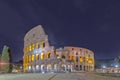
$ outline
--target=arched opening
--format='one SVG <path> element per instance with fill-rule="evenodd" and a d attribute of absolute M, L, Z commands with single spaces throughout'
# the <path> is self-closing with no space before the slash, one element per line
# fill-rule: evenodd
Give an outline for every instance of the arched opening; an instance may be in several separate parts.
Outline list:
<path fill-rule="evenodd" d="M 54 64 L 54 70 L 57 71 L 58 69 L 58 65 L 56 64 Z"/>
<path fill-rule="evenodd" d="M 42 45 L 41 43 L 43 49 L 45 46 L 45 41 L 42 41 Z"/>
<path fill-rule="evenodd" d="M 36 44 L 36 48 L 38 49 L 39 45 L 38 41 Z"/>
<path fill-rule="evenodd" d="M 31 70 L 31 66 L 30 65 L 28 69 L 29 69 L 30 72 Z"/>
<path fill-rule="evenodd" d="M 36 54 L 36 60 L 39 60 L 39 56 L 40 55 Z"/>
<path fill-rule="evenodd" d="M 32 44 L 32 50 L 34 50 L 34 44 Z"/>
<path fill-rule="evenodd" d="M 48 52 L 47 57 L 48 58 L 50 58 L 51 52 Z"/>
<path fill-rule="evenodd" d="M 62 55 L 62 58 L 65 59 L 66 58 L 65 55 Z"/>
<path fill-rule="evenodd" d="M 76 56 L 76 62 L 78 62 L 78 56 Z"/>
<path fill-rule="evenodd" d="M 45 65 L 43 63 L 41 66 L 41 72 L 43 73 L 45 69 Z"/>
<path fill-rule="evenodd" d="M 29 66 L 27 64 L 26 69 L 26 71 L 29 71 Z"/>
<path fill-rule="evenodd" d="M 63 64 L 62 67 L 63 71 L 66 71 L 67 68 L 65 64 Z"/>
<path fill-rule="evenodd" d="M 76 65 L 76 70 L 78 70 L 78 65 Z"/>
<path fill-rule="evenodd" d="M 60 55 L 56 54 L 56 58 L 59 58 L 59 56 Z"/>
<path fill-rule="evenodd" d="M 39 65 L 36 65 L 36 71 L 39 72 Z"/>
<path fill-rule="evenodd" d="M 32 45 L 30 45 L 29 48 L 29 52 L 32 51 Z"/>
<path fill-rule="evenodd" d="M 41 54 L 41 60 L 44 60 L 45 55 L 43 51 Z"/>
<path fill-rule="evenodd" d="M 32 54 L 32 61 L 34 61 L 34 54 Z"/>
<path fill-rule="evenodd" d="M 72 65 L 70 63 L 68 66 L 68 71 L 71 72 L 72 70 Z"/>
<path fill-rule="evenodd" d="M 87 67 L 87 71 L 90 71 L 88 69 L 88 65 Z"/>
<path fill-rule="evenodd" d="M 82 70 L 82 65 L 80 65 L 80 70 Z"/>
<path fill-rule="evenodd" d="M 31 62 L 31 55 L 29 55 L 29 62 Z"/>
<path fill-rule="evenodd" d="M 35 72 L 35 66 L 32 66 L 32 72 Z"/>
<path fill-rule="evenodd" d="M 78 53 L 75 54 L 78 55 Z"/>
<path fill-rule="evenodd" d="M 52 68 L 51 64 L 48 64 L 47 66 L 47 70 L 48 72 L 52 70 Z"/>
<path fill-rule="evenodd" d="M 81 56 L 80 58 L 80 62 L 83 62 L 83 60 Z"/>
<path fill-rule="evenodd" d="M 40 44 L 38 44 L 38 48 L 40 48 Z"/>
<path fill-rule="evenodd" d="M 93 64 L 93 60 L 91 59 L 89 59 L 88 62 L 89 64 Z"/>
<path fill-rule="evenodd" d="M 74 61 L 74 56 L 69 56 L 69 59 L 73 61 Z"/>
<path fill-rule="evenodd" d="M 86 70 L 84 65 L 84 72 Z"/>

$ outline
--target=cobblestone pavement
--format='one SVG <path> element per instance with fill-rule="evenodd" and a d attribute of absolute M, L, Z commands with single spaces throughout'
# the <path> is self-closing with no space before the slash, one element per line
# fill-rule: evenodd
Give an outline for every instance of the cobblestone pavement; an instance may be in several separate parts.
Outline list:
<path fill-rule="evenodd" d="M 93 73 L 58 73 L 60 74 L 50 73 L 45 74 L 37 73 L 29 73 L 25 74 L 0 74 L 0 80 L 120 80 L 120 78 L 113 77 L 103 76 L 97 75 Z"/>

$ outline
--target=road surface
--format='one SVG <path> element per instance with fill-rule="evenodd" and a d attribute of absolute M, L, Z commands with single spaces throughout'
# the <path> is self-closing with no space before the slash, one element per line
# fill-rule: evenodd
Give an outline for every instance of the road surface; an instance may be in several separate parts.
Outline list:
<path fill-rule="evenodd" d="M 120 78 L 111 77 L 101 76 L 91 73 L 58 73 L 60 74 L 52 73 L 43 74 L 39 73 L 24 73 L 22 74 L 0 74 L 0 80 L 120 80 Z"/>

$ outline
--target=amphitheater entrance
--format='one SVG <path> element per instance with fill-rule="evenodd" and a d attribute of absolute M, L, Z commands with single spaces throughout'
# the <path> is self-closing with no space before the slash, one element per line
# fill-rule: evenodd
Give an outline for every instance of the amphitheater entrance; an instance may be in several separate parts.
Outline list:
<path fill-rule="evenodd" d="M 60 68 L 59 70 L 59 65 L 58 64 L 54 64 L 54 70 L 55 72 L 59 72 Z"/>
<path fill-rule="evenodd" d="M 36 65 L 36 72 L 39 72 L 39 65 Z"/>
<path fill-rule="evenodd" d="M 45 65 L 43 63 L 41 66 L 41 72 L 44 73 L 45 71 Z"/>
<path fill-rule="evenodd" d="M 72 70 L 72 65 L 68 65 L 68 71 L 71 72 Z"/>
<path fill-rule="evenodd" d="M 47 66 L 47 72 L 48 72 L 52 71 L 52 66 L 53 65 L 49 64 Z"/>
<path fill-rule="evenodd" d="M 61 66 L 63 71 L 66 71 L 67 69 L 67 68 L 65 64 L 61 64 L 63 65 Z"/>

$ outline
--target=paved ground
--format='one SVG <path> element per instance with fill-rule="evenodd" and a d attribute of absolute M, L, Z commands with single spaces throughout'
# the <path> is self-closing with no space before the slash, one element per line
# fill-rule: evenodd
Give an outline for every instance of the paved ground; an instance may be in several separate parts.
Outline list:
<path fill-rule="evenodd" d="M 53 73 L 49 74 L 51 73 L 44 74 L 36 73 L 31 74 L 33 73 L 29 73 L 27 74 L 3 74 L 5 75 L 1 74 L 0 75 L 0 80 L 120 80 L 120 78 L 112 77 L 103 76 L 97 75 L 93 73 L 61 73 L 57 74 Z"/>
<path fill-rule="evenodd" d="M 77 73 L 77 75 L 81 78 L 83 79 L 81 80 L 120 80 L 120 77 L 116 77 L 108 76 L 104 76 L 93 73 Z"/>
<path fill-rule="evenodd" d="M 80 77 L 74 73 L 65 73 L 61 74 L 62 73 L 58 74 L 51 80 L 83 80 L 81 79 L 80 78 Z"/>
<path fill-rule="evenodd" d="M 28 74 L 10 74 L 0 75 L 0 80 L 50 80 L 48 79 L 55 75 L 56 74 L 42 74 L 36 73 L 30 74 L 32 73 Z"/>

